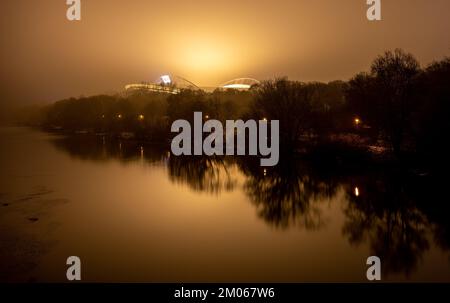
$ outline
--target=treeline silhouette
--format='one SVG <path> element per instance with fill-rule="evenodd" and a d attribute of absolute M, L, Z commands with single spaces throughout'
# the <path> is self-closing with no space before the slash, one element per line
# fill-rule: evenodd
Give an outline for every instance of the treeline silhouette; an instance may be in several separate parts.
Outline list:
<path fill-rule="evenodd" d="M 183 90 L 175 95 L 143 91 L 113 96 L 105 95 L 75 98 L 59 101 L 40 110 L 38 115 L 33 115 L 32 122 L 48 129 L 58 129 L 70 132 L 94 132 L 120 136 L 127 133 L 138 139 L 153 142 L 167 142 L 171 138 L 170 125 L 176 119 L 193 120 L 193 111 L 202 111 L 205 119 L 217 119 L 223 122 L 227 119 L 276 119 L 280 121 L 280 133 L 281 147 L 291 152 L 310 151 L 335 155 L 352 155 L 351 151 L 361 151 L 401 159 L 413 158 L 421 162 L 441 165 L 447 159 L 448 149 L 446 139 L 449 133 L 450 119 L 450 57 L 421 68 L 414 56 L 399 49 L 381 54 L 372 62 L 370 71 L 359 73 L 348 81 L 318 82 L 304 83 L 283 78 L 266 81 L 248 91 L 218 89 L 210 93 L 199 90 Z"/>

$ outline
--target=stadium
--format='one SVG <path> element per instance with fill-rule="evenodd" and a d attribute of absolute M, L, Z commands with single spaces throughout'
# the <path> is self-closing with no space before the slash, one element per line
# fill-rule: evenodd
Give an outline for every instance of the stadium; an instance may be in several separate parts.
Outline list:
<path fill-rule="evenodd" d="M 249 90 L 259 85 L 261 81 L 251 78 L 237 78 L 226 82 L 216 87 L 202 87 L 198 86 L 192 82 L 180 76 L 162 75 L 155 81 L 150 83 L 148 82 L 144 82 L 125 85 L 125 92 L 143 91 L 160 92 L 160 93 L 177 94 L 183 89 L 190 89 L 197 90 L 212 91 L 216 89 L 221 89 L 226 90 L 230 89 L 237 90 Z"/>

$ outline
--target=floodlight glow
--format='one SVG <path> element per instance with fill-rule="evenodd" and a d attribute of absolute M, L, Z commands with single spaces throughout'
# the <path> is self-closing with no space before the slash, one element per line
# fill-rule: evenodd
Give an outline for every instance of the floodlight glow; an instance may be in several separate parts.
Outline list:
<path fill-rule="evenodd" d="M 168 75 L 165 75 L 161 76 L 161 79 L 164 84 L 170 84 L 172 82 L 170 76 Z"/>

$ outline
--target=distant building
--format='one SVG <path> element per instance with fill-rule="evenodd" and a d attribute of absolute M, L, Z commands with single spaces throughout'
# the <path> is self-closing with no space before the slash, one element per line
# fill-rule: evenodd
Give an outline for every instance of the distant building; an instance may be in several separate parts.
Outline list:
<path fill-rule="evenodd" d="M 159 77 L 158 80 L 153 83 L 143 82 L 135 84 L 129 84 L 125 86 L 126 92 L 143 91 L 158 92 L 160 93 L 177 94 L 183 89 L 188 89 L 210 91 L 214 90 L 216 88 L 201 88 L 196 85 L 190 81 L 178 76 L 162 75 L 164 76 Z M 260 84 L 260 81 L 250 78 L 239 78 L 228 81 L 217 88 L 224 89 L 248 90 Z"/>
<path fill-rule="evenodd" d="M 221 88 L 226 89 L 227 89 L 248 90 L 260 84 L 260 81 L 257 80 L 252 78 L 238 78 L 229 81 L 222 85 L 221 84 Z"/>
<path fill-rule="evenodd" d="M 196 89 L 201 90 L 198 86 L 191 82 L 181 77 L 177 76 L 173 77 L 169 75 L 163 75 L 154 83 L 143 82 L 135 84 L 129 84 L 124 87 L 127 92 L 134 91 L 147 91 L 165 93 L 173 94 L 177 94 L 183 89 Z"/>
<path fill-rule="evenodd" d="M 178 94 L 180 90 L 180 89 L 170 86 L 166 86 L 158 84 L 142 82 L 143 83 L 133 84 L 129 84 L 125 86 L 125 88 L 127 92 L 134 91 L 144 91 L 159 92 L 163 93 Z"/>

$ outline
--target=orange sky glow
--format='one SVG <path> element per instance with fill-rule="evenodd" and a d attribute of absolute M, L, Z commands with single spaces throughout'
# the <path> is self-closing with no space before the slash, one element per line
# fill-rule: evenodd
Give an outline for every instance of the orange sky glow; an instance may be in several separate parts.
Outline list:
<path fill-rule="evenodd" d="M 236 77 L 250 77 L 262 80 L 282 76 L 301 81 L 329 81 L 337 79 L 346 80 L 359 71 L 367 70 L 374 57 L 386 50 L 399 47 L 414 54 L 423 65 L 450 54 L 450 41 L 448 31 L 450 27 L 450 0 L 408 0 L 382 1 L 382 22 L 369 22 L 366 18 L 366 0 L 322 0 L 254 1 L 246 0 L 210 1 L 82 0 L 82 21 L 72 22 L 67 21 L 65 0 L 32 1 L 20 0 L 8 0 L 1 3 L 1 102 L 49 102 L 68 97 L 121 91 L 126 83 L 155 80 L 161 74 L 179 75 L 201 86 L 216 86 Z"/>

